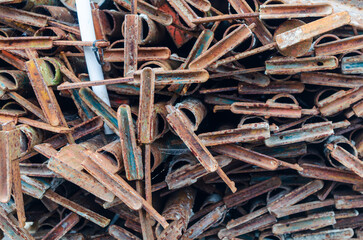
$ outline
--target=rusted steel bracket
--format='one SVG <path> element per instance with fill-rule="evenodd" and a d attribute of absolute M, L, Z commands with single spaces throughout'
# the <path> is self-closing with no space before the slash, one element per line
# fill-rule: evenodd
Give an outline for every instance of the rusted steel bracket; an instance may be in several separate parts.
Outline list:
<path fill-rule="evenodd" d="M 350 23 L 351 19 L 348 12 L 339 12 L 320 19 L 280 34 L 276 36 L 276 41 L 278 48 L 283 50 L 287 48 L 303 41 L 319 35 L 347 24 Z"/>
<path fill-rule="evenodd" d="M 327 86 L 337 87 L 350 88 L 354 88 L 359 87 L 363 85 L 363 77 L 361 76 L 348 76 L 341 74 L 334 73 L 318 72 L 314 72 L 310 73 L 301 73 L 300 78 L 301 82 L 305 84 L 309 84 Z"/>
<path fill-rule="evenodd" d="M 278 209 L 280 210 L 275 211 L 276 217 L 280 218 L 298 213 L 299 213 L 311 210 L 325 207 L 334 205 L 334 199 L 327 199 L 329 200 L 321 201 L 315 201 L 306 203 L 298 204 L 284 208 Z"/>
<path fill-rule="evenodd" d="M 294 190 L 280 198 L 275 201 L 271 202 L 267 207 L 268 211 L 273 214 L 280 209 L 283 208 L 290 206 L 304 199 L 318 191 L 323 188 L 324 184 L 324 182 L 320 180 L 314 180 Z"/>
<path fill-rule="evenodd" d="M 43 112 L 49 123 L 53 126 L 67 126 L 63 115 L 58 103 L 56 99 L 53 90 L 49 86 L 50 81 L 53 79 L 51 69 L 47 65 L 45 61 L 41 59 L 34 59 L 27 62 L 26 63 L 27 70 L 29 78 L 37 98 L 42 108 Z"/>
<path fill-rule="evenodd" d="M 124 65 L 124 75 L 125 77 L 129 77 L 137 70 L 137 66 L 138 46 L 140 40 L 139 37 L 139 18 L 137 14 L 127 14 L 125 17 L 125 32 L 124 34 L 125 38 Z"/>
<path fill-rule="evenodd" d="M 168 3 L 167 1 L 162 1 L 159 5 L 158 9 L 163 12 L 171 16 L 172 17 L 172 21 L 171 25 L 167 26 L 166 27 L 167 30 L 173 41 L 177 47 L 178 49 L 182 46 L 187 42 L 193 37 L 192 35 L 185 31 L 184 25 L 183 25 L 179 16 L 174 10 Z"/>
<path fill-rule="evenodd" d="M 131 110 L 128 105 L 122 104 L 118 109 L 117 113 L 118 129 L 118 133 L 120 137 L 120 141 L 121 145 L 123 160 L 127 180 L 141 180 L 144 176 L 141 149 L 137 146 L 133 120 L 131 116 Z"/>
<path fill-rule="evenodd" d="M 182 239 L 194 239 L 196 238 L 211 227 L 218 222 L 223 219 L 227 211 L 226 207 L 225 206 L 221 206 L 216 208 L 212 211 L 206 215 L 187 229 L 187 231 L 183 234 Z"/>
<path fill-rule="evenodd" d="M 189 69 L 202 69 L 207 67 L 234 48 L 244 41 L 253 34 L 251 30 L 255 25 L 254 24 L 249 26 L 243 24 L 240 26 L 214 45 L 209 49 L 203 53 L 189 64 Z"/>
<path fill-rule="evenodd" d="M 0 138 L 1 153 L 0 168 L 1 172 L 0 176 L 1 180 L 0 195 L 0 202 L 5 203 L 10 200 L 13 181 L 12 172 L 13 174 L 13 161 L 19 158 L 26 153 L 27 146 L 25 145 L 26 139 L 21 139 L 21 132 L 19 128 L 15 128 L 15 124 L 11 122 L 1 125 Z"/>
<path fill-rule="evenodd" d="M 361 35 L 357 35 L 359 36 L 355 36 L 330 42 L 322 44 L 316 45 L 314 49 L 316 56 L 321 56 L 328 55 L 330 56 L 339 54 L 343 53 L 347 53 L 351 52 L 355 50 L 358 50 L 363 48 L 363 36 Z"/>
<path fill-rule="evenodd" d="M 357 88 L 351 89 L 346 91 L 342 90 L 318 102 L 319 111 L 320 111 L 323 116 L 329 116 L 333 115 L 338 112 L 344 110 L 348 108 L 353 104 L 363 99 L 363 87 L 359 87 L 361 88 Z"/>
<path fill-rule="evenodd" d="M 79 216 L 78 215 L 74 213 L 71 213 L 68 215 L 63 219 L 53 228 L 41 239 L 46 240 L 60 239 L 61 238 L 75 226 L 80 220 Z"/>
<path fill-rule="evenodd" d="M 231 208 L 236 206 L 242 203 L 268 192 L 281 186 L 281 180 L 277 177 L 272 177 L 265 181 L 263 181 L 257 184 L 250 186 L 235 193 L 227 196 L 223 198 L 223 201 L 227 207 L 227 208 Z M 239 225 L 240 224 L 236 224 L 235 226 Z"/>
<path fill-rule="evenodd" d="M 198 136 L 203 144 L 206 146 L 224 145 L 225 144 L 241 142 L 255 142 L 260 141 L 266 139 L 270 137 L 270 129 L 268 123 L 252 123 L 250 124 L 245 124 L 238 128 L 234 129 L 225 130 L 206 133 L 199 134 Z"/>
<path fill-rule="evenodd" d="M 0 53 L 0 58 L 13 66 L 17 69 L 23 71 L 27 70 L 26 69 L 25 65 L 25 61 L 21 58 L 17 56 L 9 51 L 1 50 Z"/>
<path fill-rule="evenodd" d="M 249 24 L 253 24 L 253 23 L 257 26 L 253 29 L 252 29 L 256 36 L 260 41 L 263 45 L 266 45 L 273 42 L 273 38 L 272 35 L 259 18 L 248 18 L 244 20 Z M 228 0 L 228 1 L 236 11 L 239 14 L 250 13 L 254 13 L 250 6 L 249 5 L 245 0 Z"/>
<path fill-rule="evenodd" d="M 361 195 L 355 195 L 341 196 L 335 195 L 334 197 L 335 203 L 335 207 L 338 209 L 349 209 L 360 208 L 360 205 L 361 207 L 363 203 L 363 199 Z"/>
<path fill-rule="evenodd" d="M 79 139 L 90 134 L 94 133 L 98 131 L 102 128 L 103 124 L 103 120 L 99 117 L 95 117 L 71 128 L 72 135 L 75 140 Z M 67 140 L 64 134 L 57 134 L 49 138 L 44 140 L 43 143 L 47 143 L 51 144 L 52 147 L 57 149 L 66 145 L 67 144 Z M 31 157 L 37 154 L 37 152 L 33 151 L 31 151 L 24 156 L 20 158 L 20 162 Z"/>
<path fill-rule="evenodd" d="M 119 140 L 116 140 L 96 150 L 96 151 L 93 156 L 98 159 L 98 161 L 102 163 L 102 165 L 106 168 L 111 172 L 116 173 L 123 169 L 124 168 L 123 163 L 122 150 L 121 145 Z"/>
<path fill-rule="evenodd" d="M 278 82 L 274 81 L 276 82 L 270 82 L 270 84 L 264 87 L 262 87 L 254 85 L 249 84 L 241 83 L 238 84 L 238 93 L 243 95 L 262 94 L 296 94 L 301 93 L 305 90 L 304 84 L 300 83 L 302 82 L 292 81 L 282 82 Z"/>
<path fill-rule="evenodd" d="M 153 20 L 165 26 L 167 26 L 171 25 L 173 21 L 173 17 L 170 15 L 159 10 L 154 6 L 146 2 L 139 0 L 137 6 L 137 12 L 145 14 Z M 131 10 L 131 0 L 115 0 L 115 4 L 116 3 L 129 10 Z"/>
<path fill-rule="evenodd" d="M 181 65 L 178 69 L 181 70 L 188 69 L 191 62 L 193 61 L 207 50 L 212 42 L 214 37 L 214 33 L 211 30 L 205 29 L 199 36 L 196 41 L 193 47 L 185 61 Z M 181 95 L 186 94 L 188 90 L 191 85 L 189 84 L 188 84 L 184 86 L 171 86 L 167 89 L 170 91 L 175 91 L 178 93 L 183 94 Z"/>
<path fill-rule="evenodd" d="M 175 239 L 179 239 L 182 235 L 182 234 L 186 229 L 191 217 L 192 213 L 191 209 L 193 208 L 196 195 L 196 191 L 191 188 L 185 188 L 177 191 L 171 195 L 165 205 L 162 215 L 166 220 L 170 222 L 170 225 L 166 228 L 159 225 L 156 226 L 155 233 L 158 239 L 162 240 Z"/>
<path fill-rule="evenodd" d="M 54 37 L 44 36 L 37 36 L 33 37 L 18 37 L 0 38 L 0 50 L 24 50 L 28 49 L 43 50 L 47 50 L 51 49 L 55 46 L 92 46 L 95 44 L 96 47 L 105 47 L 109 46 L 109 43 L 105 41 L 97 42 L 77 41 L 59 40 Z"/>
<path fill-rule="evenodd" d="M 320 179 L 329 181 L 333 181 L 351 184 L 363 184 L 363 180 L 357 175 L 349 171 L 339 169 L 330 167 L 321 166 L 313 164 L 309 164 L 305 163 L 300 166 L 304 169 L 300 171 L 299 170 L 299 174 L 305 177 Z"/>
<path fill-rule="evenodd" d="M 307 230 L 316 230 L 336 223 L 335 216 L 334 218 L 335 214 L 332 210 L 331 212 L 318 213 L 312 214 L 306 218 L 302 218 L 290 221 L 286 223 L 278 223 L 274 225 L 273 224 L 272 231 L 275 234 L 283 235 L 282 234 L 290 233 Z"/>
<path fill-rule="evenodd" d="M 118 240 L 141 240 L 141 239 L 137 237 L 133 234 L 125 229 L 120 227 L 121 226 L 113 225 L 108 228 L 108 233 L 113 237 Z"/>
<path fill-rule="evenodd" d="M 169 58 L 171 54 L 170 49 L 165 47 L 139 47 L 138 50 L 137 61 L 145 61 L 160 60 L 164 60 L 169 59 Z M 104 61 L 107 62 L 124 62 L 125 60 L 124 56 L 125 54 L 125 48 L 109 48 L 104 50 Z M 76 53 L 66 52 L 65 54 L 66 56 L 75 57 L 81 57 L 85 55 L 82 53 Z"/>
<path fill-rule="evenodd" d="M 264 4 L 260 5 L 260 11 L 258 12 L 247 13 L 222 15 L 193 19 L 192 22 L 198 24 L 211 22 L 231 20 L 242 19 L 254 18 L 258 17 L 261 19 L 275 19 L 294 18 L 317 17 L 326 16 L 331 14 L 333 10 L 331 4 L 319 3 L 313 4 Z"/>
<path fill-rule="evenodd" d="M 333 10 L 331 5 L 326 3 L 317 3 L 313 4 L 264 4 L 260 6 L 260 19 L 276 19 L 287 18 L 289 19 L 293 18 L 316 17 L 323 17 L 332 14 Z"/>
<path fill-rule="evenodd" d="M 54 202 L 86 219 L 102 227 L 106 227 L 110 223 L 110 219 L 108 219 L 82 206 L 59 195 L 50 189 L 50 184 L 49 184 L 43 180 L 22 176 L 22 188 L 24 193 L 38 199 L 42 199 L 44 197 Z"/>
<path fill-rule="evenodd" d="M 44 27 L 48 24 L 48 20 L 50 20 L 50 18 L 44 15 L 38 14 L 31 12 L 8 7 L 0 5 L 0 13 L 2 21 L 5 21 L 3 20 L 19 23 L 37 27 Z"/>
<path fill-rule="evenodd" d="M 205 70 L 200 69 L 196 70 L 175 70 L 171 71 L 155 70 L 155 86 L 161 86 L 179 84 L 184 84 L 201 83 L 205 82 L 209 79 L 209 75 L 207 71 Z M 143 71 L 136 71 L 134 75 L 134 83 L 135 85 L 139 85 L 141 81 L 141 72 Z"/>
<path fill-rule="evenodd" d="M 190 28 L 196 28 L 196 25 L 191 21 L 199 16 L 197 16 L 197 15 L 189 5 L 183 0 L 168 0 L 168 2 L 175 10 L 179 15 L 185 22 Z M 194 1 L 190 1 L 188 2 L 192 2 Z"/>
<path fill-rule="evenodd" d="M 154 70 L 150 68 L 146 68 L 141 71 L 140 78 L 141 83 L 140 86 L 140 91 L 139 110 L 137 126 L 138 128 L 138 132 L 139 142 L 146 144 L 149 144 L 153 142 L 155 136 L 154 131 L 154 102 L 155 78 L 156 78 Z"/>
<path fill-rule="evenodd" d="M 33 236 L 25 229 L 21 227 L 19 227 L 15 218 L 15 217 L 10 214 L 8 215 L 1 206 L 0 209 L 0 228 L 10 239 L 17 240 L 34 240 Z"/>
<path fill-rule="evenodd" d="M 307 72 L 325 70 L 329 70 L 334 69 L 338 67 L 338 59 L 333 56 L 323 56 L 319 57 L 299 58 L 278 58 L 266 61 L 266 69 L 265 74 L 294 74 L 303 72 Z"/>
<path fill-rule="evenodd" d="M 58 152 L 52 147 L 48 144 L 36 145 L 35 150 L 43 155 L 47 156 L 50 159 L 47 165 L 49 169 L 63 177 L 65 179 L 77 185 L 98 197 L 103 200 L 108 202 L 112 202 L 115 196 L 110 192 L 95 179 L 91 176 L 83 172 L 83 168 L 81 165 L 81 160 L 83 156 L 80 152 L 86 148 L 84 146 L 71 144 L 63 148 Z"/>
<path fill-rule="evenodd" d="M 190 164 L 185 165 L 180 168 L 173 171 L 172 170 L 174 164 L 172 162 L 169 167 L 169 170 L 165 179 L 165 181 L 169 189 L 178 189 L 184 187 L 189 186 L 196 182 L 200 178 L 208 174 L 209 173 L 200 163 Z M 229 158 L 224 156 L 216 156 L 215 158 L 221 168 L 231 163 L 232 159 Z M 177 164 L 177 161 L 174 163 Z M 184 159 L 180 160 L 183 161 Z"/>
<path fill-rule="evenodd" d="M 166 106 L 168 112 L 167 119 L 169 123 L 179 136 L 193 153 L 203 166 L 209 172 L 217 172 L 218 174 L 233 192 L 237 191 L 233 183 L 223 171 L 218 164 L 218 163 L 208 150 L 201 142 L 199 138 L 190 129 L 191 125 L 186 116 L 178 109 L 170 105 Z"/>
<path fill-rule="evenodd" d="M 349 118 L 355 114 L 358 117 L 363 117 L 363 100 L 360 101 L 354 105 L 352 107 L 352 111 L 351 111 L 345 114 Z"/>
<path fill-rule="evenodd" d="M 36 116 L 40 118 L 42 120 L 46 122 L 46 120 L 43 114 L 42 110 L 29 101 L 24 98 L 20 95 L 15 92 L 8 92 L 7 95 L 11 98 L 16 101 L 17 104 L 21 106 L 22 109 L 23 107 L 23 111 L 28 112 L 25 110 L 27 110 L 32 113 Z M 5 110 L 1 113 L 6 116 L 14 116 L 11 114 L 6 114 L 6 107 Z M 12 111 L 11 107 L 10 109 L 9 108 L 10 112 Z M 16 106 L 16 103 L 15 105 L 12 106 Z M 13 103 L 15 102 L 10 102 Z M 10 105 L 12 105 L 11 103 Z M 14 110 L 16 110 L 15 108 Z"/>
<path fill-rule="evenodd" d="M 84 151 L 85 156 L 89 156 L 83 161 L 82 165 L 86 170 L 119 198 L 127 205 L 134 210 L 139 210 L 143 206 L 148 213 L 165 228 L 169 225 L 163 217 L 143 198 L 124 180 L 119 176 L 110 172 L 106 169 L 102 167 L 99 162 L 94 161 L 97 159 L 92 159 L 92 153 L 88 151 Z"/>
<path fill-rule="evenodd" d="M 232 158 L 260 167 L 264 169 L 271 170 L 276 170 L 280 165 L 283 166 L 298 170 L 303 170 L 296 164 L 291 164 L 277 159 L 257 152 L 244 148 L 235 144 L 228 144 L 224 145 L 213 146 L 211 149 L 214 151 Z"/>
<path fill-rule="evenodd" d="M 222 65 L 226 64 L 252 56 L 266 51 L 275 49 L 277 45 L 275 44 L 277 43 L 273 42 L 262 46 L 260 47 L 255 48 L 251 50 L 242 52 L 232 56 L 222 59 L 218 60 L 209 67 L 213 68 L 217 68 Z"/>
<path fill-rule="evenodd" d="M 118 134 L 118 127 L 117 123 L 116 112 L 110 107 L 106 104 L 93 92 L 88 88 L 82 88 L 79 90 L 79 94 L 82 99 L 92 111 L 96 113 L 97 115 L 102 117 L 106 124 L 111 128 L 114 133 Z"/>
<path fill-rule="evenodd" d="M 107 85 L 125 83 L 131 83 L 135 80 L 131 77 L 123 77 L 119 78 L 109 79 L 92 81 L 78 82 L 69 83 L 71 82 L 65 82 L 57 86 L 57 90 L 62 90 L 75 89 L 89 87 L 94 86 Z"/>
<path fill-rule="evenodd" d="M 347 151 L 340 146 L 338 145 L 333 144 L 329 144 L 325 147 L 330 151 L 331 157 L 332 157 L 338 161 L 346 167 L 361 177 L 363 177 L 363 162 L 357 157 Z"/>
<path fill-rule="evenodd" d="M 285 146 L 273 147 L 264 147 L 266 146 L 260 147 L 255 147 L 251 149 L 255 151 L 276 158 L 281 158 L 283 159 L 288 158 L 292 158 L 296 157 L 301 156 L 307 153 L 307 147 L 306 143 L 299 143 L 297 144 L 293 144 Z"/>
<path fill-rule="evenodd" d="M 210 30 L 209 29 L 205 29 L 200 34 L 192 49 L 189 53 L 187 58 L 185 61 L 178 69 L 185 69 L 189 68 L 190 63 L 193 61 L 206 51 L 208 51 L 207 50 L 212 42 L 214 37 L 214 33 Z"/>
<path fill-rule="evenodd" d="M 228 229 L 224 228 L 218 232 L 218 237 L 221 239 L 232 239 L 237 236 L 252 232 L 258 229 L 268 228 L 272 226 L 275 222 L 276 224 L 277 220 L 273 215 L 269 214 L 265 214 L 248 222 L 240 226 L 238 226 L 234 228 Z"/>
<path fill-rule="evenodd" d="M 271 101 L 267 101 L 267 103 L 260 103 L 240 102 L 236 102 L 232 104 L 230 109 L 233 113 L 238 114 L 246 114 L 258 116 L 271 117 L 295 118 L 301 118 L 302 110 L 300 106 L 298 106 L 297 102 L 294 104 L 276 103 L 274 99 Z"/>
<path fill-rule="evenodd" d="M 306 124 L 301 127 L 302 128 L 285 131 L 276 133 L 271 135 L 271 137 L 265 140 L 265 144 L 269 147 L 280 146 L 295 143 L 307 141 L 308 142 L 312 142 L 320 139 L 325 138 L 333 134 L 334 134 L 334 130 L 332 122 L 323 122 L 319 123 Z"/>
<path fill-rule="evenodd" d="M 293 234 L 293 239 L 296 240 L 302 240 L 311 238 L 312 239 L 322 240 L 325 239 L 349 239 L 353 237 L 354 233 L 353 229 L 351 228 L 346 228 L 342 229 L 337 229 L 321 231 L 313 233 L 299 233 Z"/>

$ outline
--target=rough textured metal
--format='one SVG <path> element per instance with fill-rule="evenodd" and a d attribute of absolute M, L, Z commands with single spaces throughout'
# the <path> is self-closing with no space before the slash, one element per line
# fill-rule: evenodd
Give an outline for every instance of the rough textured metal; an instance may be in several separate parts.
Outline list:
<path fill-rule="evenodd" d="M 273 234 L 281 234 L 290 233 L 307 230 L 314 230 L 322 228 L 336 223 L 336 221 L 334 217 L 334 212 L 325 212 L 327 213 L 322 213 L 312 214 L 308 217 L 290 221 L 286 224 L 277 224 L 273 225 L 272 230 Z"/>
<path fill-rule="evenodd" d="M 302 26 L 278 35 L 276 37 L 276 42 L 279 48 L 284 49 L 295 44 L 310 38 L 324 33 L 344 25 L 350 23 L 351 19 L 348 12 L 342 12 L 340 13 L 336 13 L 326 17 Z"/>
<path fill-rule="evenodd" d="M 249 37 L 250 37 L 252 33 L 250 28 L 253 28 L 253 26 L 248 26 L 244 24 L 240 26 L 217 43 L 190 63 L 189 68 L 192 69 L 201 69 L 207 67 L 214 62 L 241 43 Z"/>

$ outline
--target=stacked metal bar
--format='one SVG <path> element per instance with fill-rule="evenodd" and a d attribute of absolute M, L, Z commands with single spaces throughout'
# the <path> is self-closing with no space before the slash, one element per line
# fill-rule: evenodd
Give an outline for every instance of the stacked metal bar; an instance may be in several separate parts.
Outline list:
<path fill-rule="evenodd" d="M 106 0 L 90 2 L 92 18 L 88 27 L 95 33 L 96 41 L 83 41 L 76 10 L 86 6 L 76 6 L 75 1 L 35 0 L 0 0 L 0 239 L 21 240 L 90 239 L 94 240 L 115 239 L 175 240 L 200 239 L 288 240 L 329 239 L 363 239 L 363 6 L 360 0 L 145 0 Z M 88 74 L 85 57 L 91 46 L 105 79 L 93 79 Z M 110 104 L 94 91 L 97 86 L 106 86 Z"/>

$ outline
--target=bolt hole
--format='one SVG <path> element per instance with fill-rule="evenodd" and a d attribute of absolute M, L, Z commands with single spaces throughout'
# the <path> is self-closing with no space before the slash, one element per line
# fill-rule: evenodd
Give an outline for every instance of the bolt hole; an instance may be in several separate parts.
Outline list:
<path fill-rule="evenodd" d="M 318 67 L 319 66 L 323 66 L 325 64 L 322 62 L 317 62 Z"/>

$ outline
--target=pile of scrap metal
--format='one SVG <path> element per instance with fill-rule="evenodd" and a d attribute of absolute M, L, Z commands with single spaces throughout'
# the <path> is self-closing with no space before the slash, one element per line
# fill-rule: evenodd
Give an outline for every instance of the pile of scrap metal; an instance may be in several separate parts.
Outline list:
<path fill-rule="evenodd" d="M 363 1 L 357 0 L 96 0 L 0 0 L 0 239 L 82 240 L 135 239 L 159 240 L 196 239 L 235 239 L 254 240 L 363 239 Z"/>

